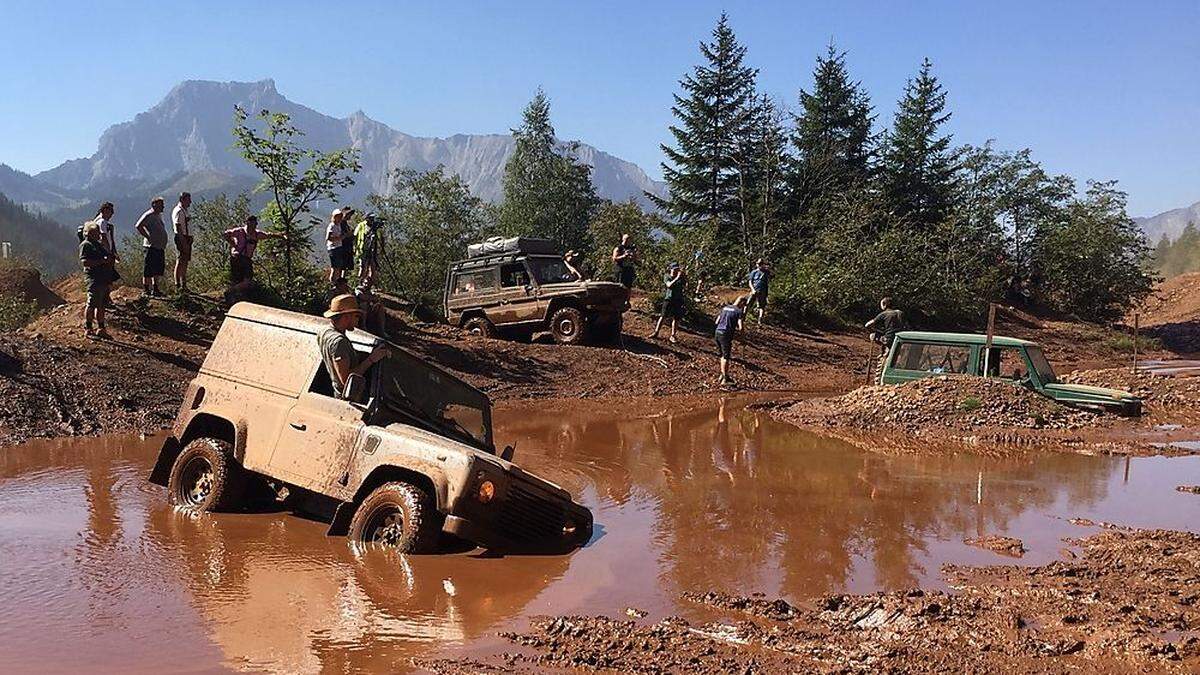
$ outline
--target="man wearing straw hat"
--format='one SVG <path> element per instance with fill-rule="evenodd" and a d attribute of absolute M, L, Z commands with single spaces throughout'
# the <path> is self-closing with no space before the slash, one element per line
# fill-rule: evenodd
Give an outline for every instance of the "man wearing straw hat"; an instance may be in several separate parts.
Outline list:
<path fill-rule="evenodd" d="M 344 398 L 346 385 L 351 375 L 362 375 L 374 364 L 391 354 L 385 345 L 378 345 L 365 359 L 353 347 L 352 343 L 346 335 L 347 331 L 357 328 L 362 318 L 362 312 L 355 297 L 350 294 L 342 294 L 331 299 L 329 310 L 323 315 L 331 320 L 331 326 L 318 333 L 317 340 L 324 364 L 335 390 L 340 398 Z"/>

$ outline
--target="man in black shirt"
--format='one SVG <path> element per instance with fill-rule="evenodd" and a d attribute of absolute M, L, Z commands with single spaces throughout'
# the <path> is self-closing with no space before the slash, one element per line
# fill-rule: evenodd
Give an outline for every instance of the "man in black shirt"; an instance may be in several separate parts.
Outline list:
<path fill-rule="evenodd" d="M 111 338 L 106 329 L 105 316 L 113 276 L 113 254 L 101 244 L 101 230 L 99 224 L 92 222 L 86 224 L 84 230 L 85 238 L 80 247 L 79 257 L 85 272 L 87 295 L 85 310 L 85 333 L 87 337 Z M 93 320 L 97 321 L 99 330 L 93 333 Z"/>
<path fill-rule="evenodd" d="M 897 309 L 891 309 L 891 297 L 884 297 L 880 302 L 881 312 L 865 324 L 866 329 L 873 330 L 881 346 L 881 350 L 883 354 L 887 353 L 891 346 L 896 334 L 906 329 L 906 325 L 901 311 Z"/>

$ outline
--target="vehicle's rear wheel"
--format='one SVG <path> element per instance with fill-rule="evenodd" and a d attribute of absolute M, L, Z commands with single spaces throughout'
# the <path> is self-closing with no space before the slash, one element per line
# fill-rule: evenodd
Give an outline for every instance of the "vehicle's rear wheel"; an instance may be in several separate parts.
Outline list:
<path fill-rule="evenodd" d="M 400 553 L 424 553 L 435 549 L 440 529 L 438 515 L 432 499 L 424 490 L 406 482 L 388 482 L 378 487 L 365 498 L 356 511 L 349 526 L 349 538 L 362 543 L 374 543 L 393 548 Z"/>
<path fill-rule="evenodd" d="M 550 323 L 550 330 L 556 342 L 563 344 L 577 344 L 582 340 L 584 325 L 583 315 L 578 309 L 571 307 L 563 307 L 553 313 Z"/>
<path fill-rule="evenodd" d="M 171 504 L 193 511 L 227 511 L 240 506 L 245 481 L 243 471 L 232 458 L 232 445 L 224 440 L 202 437 L 193 440 L 179 453 L 172 467 L 168 483 L 168 497 Z"/>
<path fill-rule="evenodd" d="M 463 328 L 468 335 L 489 338 L 494 338 L 498 335 L 493 323 L 485 317 L 481 316 L 476 316 L 469 319 L 464 323 Z"/>

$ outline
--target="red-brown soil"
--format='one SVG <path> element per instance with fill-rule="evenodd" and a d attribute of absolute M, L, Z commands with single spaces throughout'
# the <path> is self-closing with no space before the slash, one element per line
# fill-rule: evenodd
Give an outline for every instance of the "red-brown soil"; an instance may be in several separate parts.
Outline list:
<path fill-rule="evenodd" d="M 1146 335 L 1157 339 L 1163 346 L 1181 353 L 1192 354 L 1200 353 L 1200 271 L 1173 277 L 1162 282 L 1140 311 L 1140 322 Z M 1126 322 L 1132 325 L 1132 317 L 1127 317 Z"/>

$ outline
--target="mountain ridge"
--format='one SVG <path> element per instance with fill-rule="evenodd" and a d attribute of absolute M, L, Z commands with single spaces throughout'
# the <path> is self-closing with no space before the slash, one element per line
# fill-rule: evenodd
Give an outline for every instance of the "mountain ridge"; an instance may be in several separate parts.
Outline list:
<path fill-rule="evenodd" d="M 72 159 L 32 177 L 49 190 L 92 193 L 104 189 L 124 191 L 136 185 L 163 181 L 174 175 L 204 171 L 236 176 L 257 175 L 253 168 L 233 152 L 231 130 L 234 105 L 240 105 L 253 115 L 264 109 L 288 113 L 304 135 L 303 144 L 324 151 L 345 147 L 358 148 L 363 168 L 354 185 L 341 199 L 360 202 L 367 194 L 389 192 L 392 172 L 402 168 L 428 170 L 440 165 L 462 178 L 477 196 L 492 202 L 501 200 L 503 167 L 514 145 L 510 134 L 458 134 L 442 138 L 412 136 L 358 111 L 343 119 L 329 116 L 282 96 L 271 78 L 254 82 L 221 82 L 188 79 L 172 88 L 156 105 L 129 120 L 110 126 L 100 137 L 96 152 L 88 157 Z M 598 195 L 616 201 L 634 199 L 646 205 L 645 193 L 665 194 L 665 186 L 649 178 L 640 167 L 582 142 L 578 147 L 579 160 L 592 166 Z"/>
<path fill-rule="evenodd" d="M 1152 216 L 1133 218 L 1146 235 L 1151 245 L 1157 244 L 1160 239 L 1164 236 L 1173 241 L 1178 238 L 1186 226 L 1190 222 L 1200 226 L 1200 200 L 1188 206 L 1169 210 Z"/>

